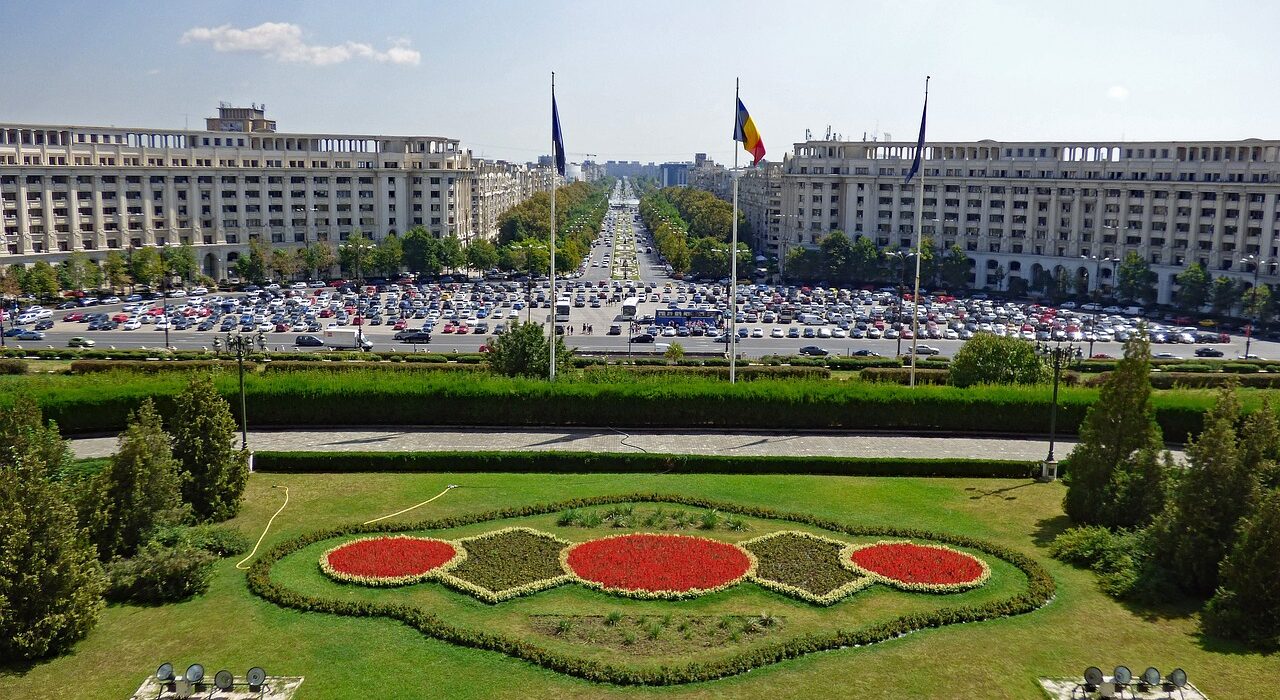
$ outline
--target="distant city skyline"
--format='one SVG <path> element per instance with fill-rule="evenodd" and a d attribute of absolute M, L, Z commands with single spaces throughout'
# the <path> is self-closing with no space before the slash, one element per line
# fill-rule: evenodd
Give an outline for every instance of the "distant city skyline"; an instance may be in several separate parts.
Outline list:
<path fill-rule="evenodd" d="M 742 96 L 763 136 L 769 160 L 778 160 L 810 129 L 819 138 L 830 128 L 850 141 L 875 136 L 911 140 L 917 127 L 924 75 L 932 75 L 929 140 L 1200 140 L 1280 137 L 1274 118 L 1280 98 L 1268 89 L 1280 49 L 1257 38 L 1257 28 L 1280 25 L 1280 5 L 1244 1 L 1207 8 L 1187 2 L 1077 2 L 1062 6 L 1011 2 L 653 2 L 642 5 L 589 2 L 378 3 L 375 11 L 332 2 L 107 4 L 76 1 L 6 2 L 5 16 L 17 28 L 0 47 L 1 121 L 200 129 L 220 101 L 265 104 L 282 131 L 436 135 L 457 138 L 477 156 L 531 162 L 550 150 L 549 75 L 554 69 L 569 160 L 688 161 L 699 151 L 720 162 L 732 160 L 733 78 L 742 79 Z"/>

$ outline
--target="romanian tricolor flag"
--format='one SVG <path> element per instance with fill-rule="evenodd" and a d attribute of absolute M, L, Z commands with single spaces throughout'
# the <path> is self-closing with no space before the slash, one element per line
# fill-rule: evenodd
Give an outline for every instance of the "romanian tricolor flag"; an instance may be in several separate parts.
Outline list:
<path fill-rule="evenodd" d="M 766 152 L 762 139 L 753 121 L 742 102 L 738 98 L 734 131 L 734 140 L 742 143 L 745 150 L 753 155 L 753 165 L 757 164 L 764 156 Z"/>

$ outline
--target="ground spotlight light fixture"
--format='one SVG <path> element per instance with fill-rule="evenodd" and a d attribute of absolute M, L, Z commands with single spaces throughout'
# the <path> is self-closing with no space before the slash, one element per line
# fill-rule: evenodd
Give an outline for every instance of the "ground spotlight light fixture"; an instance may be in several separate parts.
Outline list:
<path fill-rule="evenodd" d="M 1154 667 L 1148 667 L 1143 673 L 1138 683 L 1138 691 L 1145 692 L 1160 685 L 1161 675 L 1160 671 Z"/>

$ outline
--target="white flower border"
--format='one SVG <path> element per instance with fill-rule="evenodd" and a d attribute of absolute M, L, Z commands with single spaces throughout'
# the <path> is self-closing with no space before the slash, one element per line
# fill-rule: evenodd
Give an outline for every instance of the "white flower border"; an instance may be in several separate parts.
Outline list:
<path fill-rule="evenodd" d="M 842 585 L 822 595 L 817 594 L 807 589 L 763 577 L 757 571 L 752 574 L 751 580 L 764 588 L 820 606 L 830 606 L 851 594 L 873 585 L 878 580 L 859 572 L 854 572 L 862 577 Z M 839 546 L 835 554 L 839 566 L 847 570 L 851 570 L 844 564 L 845 552 L 849 546 L 847 542 L 799 530 L 783 530 L 766 534 L 738 543 L 742 547 L 786 535 L 792 535 Z"/>
<path fill-rule="evenodd" d="M 680 600 L 689 599 L 725 590 L 753 577 L 756 571 L 758 563 L 756 556 L 738 544 L 701 536 L 670 533 L 633 532 L 606 536 L 572 544 L 561 551 L 560 560 L 562 568 L 571 579 L 583 586 L 613 595 L 644 600 Z M 737 549 L 747 557 L 749 564 L 746 571 L 738 577 L 708 589 L 694 588 L 683 590 L 671 590 L 667 589 L 653 591 L 610 587 L 600 583 L 583 578 L 574 572 L 567 562 L 572 551 L 582 544 L 626 537 L 633 537 L 637 535 L 676 538 L 684 538 L 711 541 Z"/>
<path fill-rule="evenodd" d="M 407 535 L 377 535 L 350 540 L 337 545 L 325 551 L 319 559 L 319 567 L 325 575 L 336 581 L 375 587 L 392 587 L 408 585 L 439 578 L 458 565 L 467 558 L 467 551 L 457 542 L 438 538 Z M 395 577 L 385 577 L 365 576 L 344 572 L 334 568 L 329 561 L 330 554 L 345 547 L 361 542 L 394 539 L 422 540 L 440 542 L 450 545 L 456 551 L 452 558 L 440 565 L 421 573 Z"/>
<path fill-rule="evenodd" d="M 486 603 L 494 604 L 518 597 L 528 595 L 573 581 L 573 577 L 567 574 L 533 581 L 500 591 L 496 591 L 462 579 L 448 572 L 442 572 L 438 578 L 440 582 L 454 589 L 472 596 Z M 548 539 L 562 545 L 561 553 L 571 543 L 556 536 L 533 528 L 518 526 L 513 526 L 487 532 L 474 536 L 452 541 L 460 550 L 465 551 L 466 543 L 478 540 L 488 539 L 515 532 L 522 532 Z M 449 566 L 449 571 L 454 570 L 455 566 Z"/>
<path fill-rule="evenodd" d="M 967 552 L 939 544 L 924 544 L 907 540 L 882 540 L 871 543 L 847 545 L 840 555 L 841 564 L 848 569 L 869 577 L 880 583 L 905 591 L 940 594 L 953 593 L 973 589 L 984 585 L 990 577 L 991 572 L 990 567 L 983 559 Z M 898 544 L 909 544 L 915 546 L 943 550 L 973 559 L 982 567 L 982 573 L 978 578 L 972 581 L 958 583 L 938 584 L 912 583 L 897 580 L 865 569 L 853 562 L 852 555 L 859 550 L 881 545 L 895 545 Z"/>

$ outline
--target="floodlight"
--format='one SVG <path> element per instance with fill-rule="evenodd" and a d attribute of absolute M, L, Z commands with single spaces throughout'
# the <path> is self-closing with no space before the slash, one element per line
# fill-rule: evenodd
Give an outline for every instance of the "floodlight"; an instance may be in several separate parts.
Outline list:
<path fill-rule="evenodd" d="M 1161 675 L 1158 669 L 1154 667 L 1148 667 L 1143 673 L 1139 685 L 1140 690 L 1145 691 L 1150 688 L 1158 686 L 1160 683 Z"/>
<path fill-rule="evenodd" d="M 184 678 L 189 682 L 194 684 L 199 683 L 202 681 L 204 674 L 204 667 L 200 664 L 196 663 L 189 666 L 184 675 Z"/>
<path fill-rule="evenodd" d="M 1184 688 L 1187 683 L 1187 674 L 1182 668 L 1177 668 L 1170 673 L 1167 680 L 1174 686 L 1177 688 Z"/>
<path fill-rule="evenodd" d="M 224 669 L 219 671 L 215 676 L 214 684 L 217 689 L 223 691 L 229 691 L 232 689 L 234 682 L 234 675 L 229 671 Z"/>
<path fill-rule="evenodd" d="M 158 669 L 156 673 L 156 677 L 159 681 L 164 682 L 172 681 L 174 678 L 173 665 L 170 663 L 163 663 Z"/>
<path fill-rule="evenodd" d="M 1133 677 L 1130 669 L 1122 665 L 1116 667 L 1113 673 L 1113 679 L 1116 684 L 1121 685 L 1127 685 L 1131 682 Z"/>
<path fill-rule="evenodd" d="M 1097 690 L 1097 688 L 1103 681 L 1103 676 L 1102 672 L 1099 668 L 1090 666 L 1084 671 L 1084 676 L 1086 691 L 1091 693 Z"/>
<path fill-rule="evenodd" d="M 266 677 L 266 671 L 260 667 L 253 667 L 246 673 L 246 678 L 251 691 L 256 692 L 264 684 Z"/>

